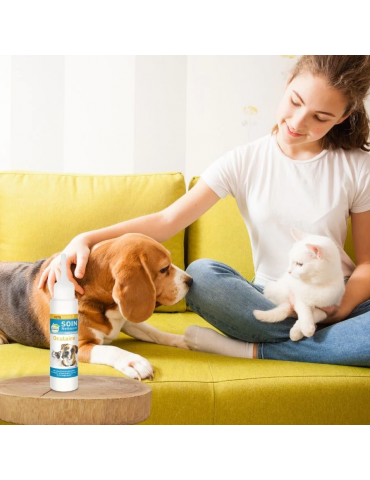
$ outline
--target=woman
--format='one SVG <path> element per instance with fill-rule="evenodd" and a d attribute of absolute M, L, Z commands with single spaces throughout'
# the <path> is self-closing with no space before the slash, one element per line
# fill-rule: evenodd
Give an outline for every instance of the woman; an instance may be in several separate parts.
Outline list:
<path fill-rule="evenodd" d="M 196 186 L 163 211 L 79 235 L 72 240 L 65 250 L 68 265 L 76 263 L 76 278 L 83 278 L 90 250 L 98 242 L 132 232 L 143 233 L 162 243 L 196 220 L 221 198 L 229 194 L 235 197 L 251 238 L 256 276 L 253 283 L 247 281 L 229 266 L 208 259 L 195 261 L 186 269 L 195 281 L 186 299 L 193 310 L 227 336 L 206 328 L 189 327 L 185 333 L 185 341 L 191 349 L 239 357 L 370 366 L 370 191 L 369 120 L 363 103 L 370 86 L 370 56 L 325 56 L 305 55 L 300 58 L 292 71 L 277 112 L 277 124 L 269 135 L 229 152 L 215 162 L 204 172 Z M 259 322 L 252 314 L 254 309 L 267 310 L 274 305 L 262 295 L 266 281 L 279 279 L 287 267 L 288 252 L 293 242 L 289 232 L 295 226 L 310 233 L 330 236 L 340 248 L 346 290 L 339 308 L 327 306 L 328 316 L 313 337 L 294 342 L 289 339 L 289 331 L 297 319 L 289 318 L 280 323 L 271 324 Z M 353 237 L 357 263 L 356 267 L 343 249 L 349 213 L 352 221 Z M 59 255 L 43 273 L 39 285 L 41 289 L 47 278 L 50 293 L 60 271 Z M 69 270 L 68 274 L 78 292 L 84 293 Z"/>

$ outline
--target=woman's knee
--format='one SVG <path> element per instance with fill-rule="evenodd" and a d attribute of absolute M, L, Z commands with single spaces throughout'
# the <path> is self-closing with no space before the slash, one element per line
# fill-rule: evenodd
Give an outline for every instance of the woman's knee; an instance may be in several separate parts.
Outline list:
<path fill-rule="evenodd" d="M 193 282 L 191 287 L 185 299 L 190 303 L 195 300 L 201 289 L 202 291 L 209 283 L 212 273 L 214 260 L 208 259 L 199 259 L 192 262 L 187 268 L 185 272 L 193 278 Z M 205 294 L 202 292 L 202 296 Z"/>
<path fill-rule="evenodd" d="M 228 298 L 230 294 L 229 287 L 229 278 L 245 281 L 232 267 L 217 261 L 210 259 L 200 259 L 191 263 L 185 271 L 194 279 L 192 285 L 186 297 L 186 301 L 193 307 L 197 306 L 201 304 L 205 309 L 209 304 L 213 310 L 214 305 L 225 301 L 225 294 Z"/>
<path fill-rule="evenodd" d="M 222 274 L 227 274 L 238 275 L 240 274 L 230 266 L 218 261 L 212 259 L 204 258 L 193 261 L 187 268 L 186 272 L 195 279 L 195 278 L 200 281 L 204 279 L 208 279 L 212 276 Z"/>
<path fill-rule="evenodd" d="M 199 259 L 194 261 L 187 267 L 186 271 L 193 279 L 194 280 L 195 278 L 199 280 L 200 279 L 208 275 L 211 270 L 212 272 L 213 263 L 215 263 L 215 261 L 210 259 Z"/>

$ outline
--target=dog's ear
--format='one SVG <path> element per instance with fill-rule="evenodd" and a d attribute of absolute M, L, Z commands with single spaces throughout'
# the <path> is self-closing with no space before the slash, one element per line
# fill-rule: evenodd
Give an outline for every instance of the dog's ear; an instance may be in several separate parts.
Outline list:
<path fill-rule="evenodd" d="M 122 315 L 125 319 L 134 323 L 139 323 L 145 321 L 152 315 L 155 308 L 156 300 L 156 291 L 154 283 L 148 267 L 147 255 L 143 254 L 120 268 L 118 267 L 112 272 L 115 281 L 112 294 L 114 300 L 118 305 Z"/>
<path fill-rule="evenodd" d="M 69 344 L 62 344 L 61 346 L 61 350 L 62 350 Z"/>
<path fill-rule="evenodd" d="M 79 346 L 75 345 L 72 347 L 75 348 L 76 353 L 78 353 L 78 347 Z"/>

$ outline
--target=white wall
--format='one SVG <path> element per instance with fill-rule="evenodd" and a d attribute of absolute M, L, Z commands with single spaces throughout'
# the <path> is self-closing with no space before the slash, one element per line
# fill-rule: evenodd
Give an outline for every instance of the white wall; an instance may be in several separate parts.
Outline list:
<path fill-rule="evenodd" d="M 64 84 L 64 56 L 13 56 L 11 60 L 10 82 L 11 88 L 10 122 L 11 128 L 10 143 L 11 156 L 9 160 L 11 168 L 26 170 L 63 171 L 65 158 L 63 146 L 64 130 L 65 125 L 64 118 L 65 93 Z"/>
<path fill-rule="evenodd" d="M 289 72 L 298 56 L 68 56 L 0 56 L 0 170 L 19 169 L 36 171 L 115 174 L 180 171 L 184 173 L 188 182 L 193 175 L 199 175 L 212 162 L 231 148 L 248 142 L 268 133 L 275 123 L 276 110 Z"/>
<path fill-rule="evenodd" d="M 12 168 L 11 163 L 11 117 L 11 56 L 0 56 L 0 106 L 1 104 L 0 113 L 0 170 L 8 170 Z"/>
<path fill-rule="evenodd" d="M 135 112 L 134 121 L 135 129 L 134 160 L 134 173 L 144 173 L 156 171 L 179 171 L 185 173 L 186 163 L 186 124 L 187 106 L 186 102 L 187 94 L 187 56 L 136 56 L 135 85 Z"/>
<path fill-rule="evenodd" d="M 107 174 L 134 173 L 134 140 L 135 124 L 134 120 L 135 108 L 135 56 L 65 56 L 64 71 L 64 130 L 63 134 L 64 150 L 64 161 L 62 167 L 64 172 L 73 172 Z"/>

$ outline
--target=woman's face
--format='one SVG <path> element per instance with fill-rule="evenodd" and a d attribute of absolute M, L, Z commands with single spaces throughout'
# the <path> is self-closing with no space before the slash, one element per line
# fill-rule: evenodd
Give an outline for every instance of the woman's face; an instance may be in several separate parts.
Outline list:
<path fill-rule="evenodd" d="M 345 110 L 347 105 L 345 100 L 340 91 L 336 89 L 328 87 L 325 80 L 321 77 L 314 77 L 312 74 L 305 72 L 293 79 L 287 86 L 283 97 L 279 105 L 277 113 L 277 121 L 279 129 L 278 136 L 281 141 L 292 146 L 317 142 L 335 125 L 340 123 L 346 119 L 349 115 L 343 116 Z M 288 132 L 288 126 L 291 132 L 302 135 L 294 136 Z"/>

